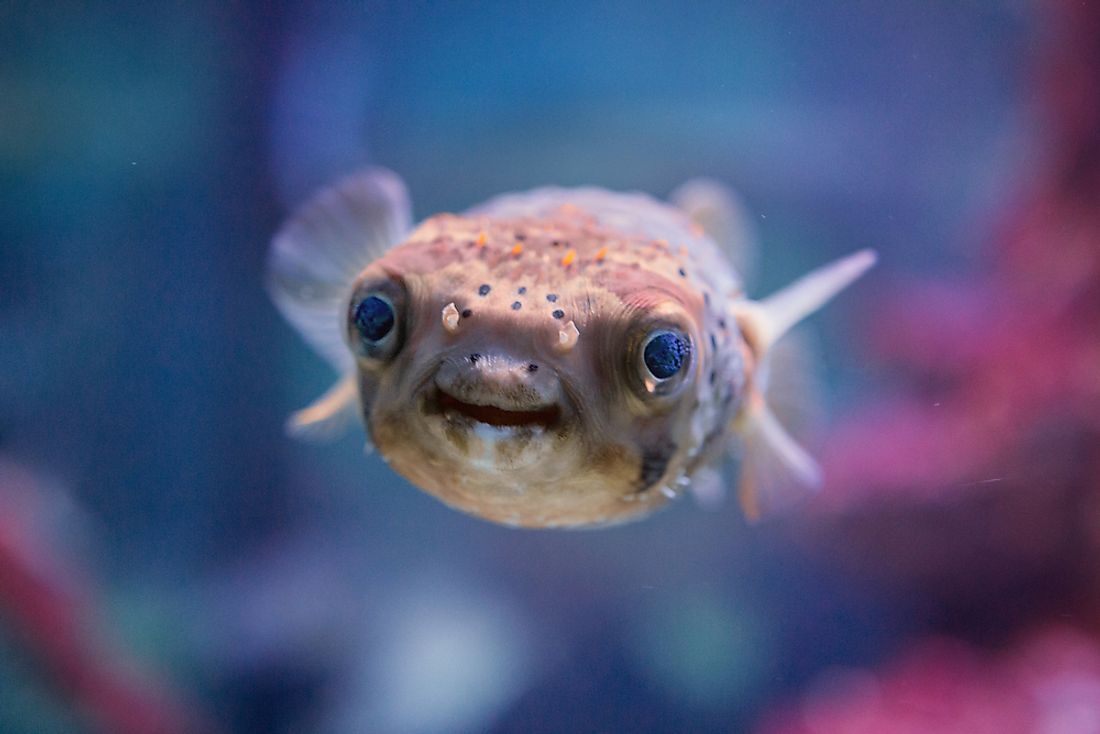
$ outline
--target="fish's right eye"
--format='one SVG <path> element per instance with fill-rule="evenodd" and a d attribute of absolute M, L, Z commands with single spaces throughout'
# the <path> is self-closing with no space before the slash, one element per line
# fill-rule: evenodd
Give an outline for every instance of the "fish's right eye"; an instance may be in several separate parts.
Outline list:
<path fill-rule="evenodd" d="M 392 304 L 386 298 L 376 295 L 371 295 L 361 301 L 355 310 L 354 321 L 356 328 L 363 339 L 372 343 L 377 343 L 383 340 L 394 328 L 396 315 Z"/>
<path fill-rule="evenodd" d="M 400 310 L 403 299 L 399 288 L 388 288 L 384 286 L 376 290 L 362 291 L 350 302 L 348 316 L 348 338 L 352 349 L 358 356 L 379 362 L 383 362 L 392 358 L 400 348 L 402 325 Z"/>

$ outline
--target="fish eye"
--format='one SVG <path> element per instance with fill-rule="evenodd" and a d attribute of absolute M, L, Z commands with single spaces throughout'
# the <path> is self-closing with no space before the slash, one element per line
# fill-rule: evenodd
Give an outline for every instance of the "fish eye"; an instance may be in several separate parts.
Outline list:
<path fill-rule="evenodd" d="M 691 362 L 692 352 L 692 344 L 688 335 L 680 331 L 671 329 L 659 329 L 650 333 L 643 342 L 640 350 L 641 374 L 647 393 L 658 395 L 667 395 L 682 383 Z"/>
<path fill-rule="evenodd" d="M 384 283 L 372 288 L 360 289 L 350 302 L 348 313 L 348 340 L 353 352 L 361 357 L 383 363 L 395 356 L 400 347 L 402 327 L 401 310 L 404 301 L 402 288 L 396 284 Z"/>
<path fill-rule="evenodd" d="M 679 372 L 684 366 L 690 356 L 690 343 L 684 335 L 669 331 L 661 331 L 651 335 L 647 340 L 643 350 L 643 363 L 652 377 L 659 380 L 669 379 Z"/>
<path fill-rule="evenodd" d="M 353 320 L 356 328 L 363 339 L 371 343 L 377 343 L 381 341 L 393 330 L 396 316 L 393 305 L 384 297 L 377 295 L 371 295 L 361 301 L 355 309 Z"/>

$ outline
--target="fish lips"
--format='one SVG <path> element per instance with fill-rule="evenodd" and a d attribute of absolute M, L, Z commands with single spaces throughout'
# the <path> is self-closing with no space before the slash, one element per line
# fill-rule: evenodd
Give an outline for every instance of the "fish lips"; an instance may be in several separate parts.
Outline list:
<path fill-rule="evenodd" d="M 480 404 L 465 401 L 437 387 L 434 395 L 436 407 L 443 413 L 453 413 L 481 423 L 500 428 L 511 427 L 532 427 L 553 428 L 561 422 L 562 408 L 556 403 L 534 408 L 512 409 L 503 408 L 490 404 Z"/>
<path fill-rule="evenodd" d="M 463 358 L 444 361 L 425 389 L 425 412 L 500 428 L 554 428 L 562 423 L 567 412 L 559 376 L 550 367 L 504 355 L 474 353 Z"/>

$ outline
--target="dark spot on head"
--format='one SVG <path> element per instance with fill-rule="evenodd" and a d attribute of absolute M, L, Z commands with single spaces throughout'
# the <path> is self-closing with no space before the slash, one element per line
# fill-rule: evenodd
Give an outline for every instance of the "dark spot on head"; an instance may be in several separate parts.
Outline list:
<path fill-rule="evenodd" d="M 727 330 L 727 324 L 725 319 L 718 319 L 718 323 L 719 327 L 723 330 Z"/>
<path fill-rule="evenodd" d="M 480 353 L 470 353 L 469 358 L 470 362 L 476 364 L 481 358 Z"/>
<path fill-rule="evenodd" d="M 512 310 L 520 310 L 522 306 L 521 302 L 519 301 L 514 301 L 511 305 Z"/>
<path fill-rule="evenodd" d="M 710 341 L 712 348 L 713 349 L 717 350 L 717 342 L 716 337 L 714 333 L 712 333 L 708 336 L 710 337 Z"/>
<path fill-rule="evenodd" d="M 681 268 L 678 269 L 678 274 L 682 277 L 686 277 L 687 274 L 685 269 L 681 267 Z"/>
<path fill-rule="evenodd" d="M 530 363 L 527 367 L 527 371 L 531 373 L 533 373 L 537 371 L 539 367 L 538 366 L 538 365 L 534 363 Z"/>
<path fill-rule="evenodd" d="M 711 300 L 709 292 L 705 291 L 703 293 L 704 301 L 707 306 L 709 306 Z"/>
<path fill-rule="evenodd" d="M 639 491 L 644 491 L 660 480 L 666 472 L 669 463 L 677 447 L 669 441 L 664 441 L 656 445 L 648 448 L 643 452 L 639 480 Z"/>
<path fill-rule="evenodd" d="M 553 293 L 549 294 L 547 294 L 546 298 L 548 302 L 555 303 L 558 299 L 558 295 Z"/>
<path fill-rule="evenodd" d="M 460 314 L 462 318 L 470 318 L 472 315 L 472 310 L 468 308 L 463 310 Z"/>
<path fill-rule="evenodd" d="M 478 292 L 480 296 L 486 296 L 490 292 L 491 288 L 489 284 L 483 284 L 479 286 Z"/>
<path fill-rule="evenodd" d="M 557 240 L 553 240 L 551 243 L 552 248 L 553 247 L 559 247 L 561 243 Z"/>
<path fill-rule="evenodd" d="M 556 319 L 560 319 L 564 317 L 564 311 L 559 309 L 552 311 L 552 316 Z"/>
<path fill-rule="evenodd" d="M 715 384 L 717 376 L 716 371 L 712 370 L 709 375 L 709 382 L 712 386 Z"/>
<path fill-rule="evenodd" d="M 524 285 L 524 287 L 520 287 L 517 292 L 519 295 L 523 295 L 527 293 L 527 289 Z"/>
<path fill-rule="evenodd" d="M 525 233 L 519 232 L 514 234 L 514 238 L 519 241 L 523 241 L 527 238 L 526 237 Z"/>

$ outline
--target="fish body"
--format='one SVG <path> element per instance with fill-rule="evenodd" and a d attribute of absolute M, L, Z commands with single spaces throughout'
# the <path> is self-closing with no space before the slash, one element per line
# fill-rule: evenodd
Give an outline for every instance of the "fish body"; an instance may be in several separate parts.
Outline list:
<path fill-rule="evenodd" d="M 667 503 L 722 459 L 736 437 L 744 443 L 742 498 L 747 514 L 758 515 L 773 487 L 813 486 L 819 481 L 815 464 L 779 426 L 764 400 L 768 348 L 787 328 L 869 267 L 874 255 L 860 252 L 764 302 L 749 301 L 733 262 L 746 245 L 731 196 L 713 183 L 684 187 L 677 207 L 638 193 L 617 193 L 595 188 L 545 188 L 495 198 L 462 214 L 436 214 L 413 228 L 402 181 L 386 170 L 372 169 L 326 189 L 294 216 L 274 241 L 270 272 L 271 292 L 284 314 L 343 375 L 331 391 L 291 420 L 297 432 L 330 432 L 357 410 L 375 446 L 394 470 L 453 507 L 495 522 L 532 527 L 566 527 L 607 524 L 640 517 Z"/>

